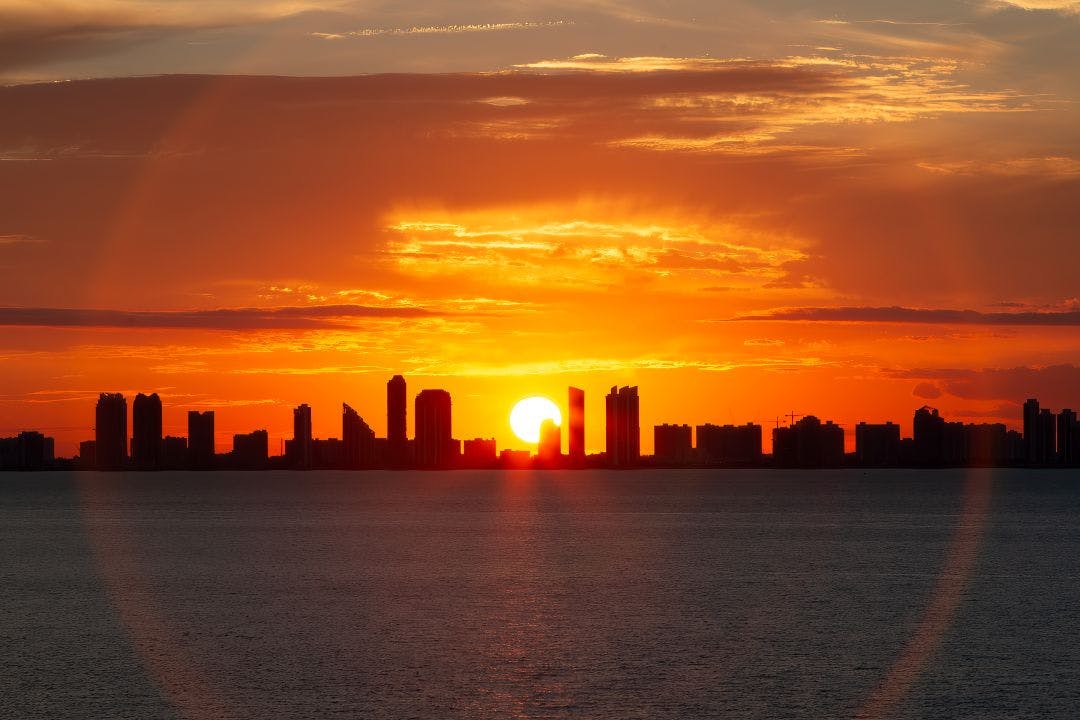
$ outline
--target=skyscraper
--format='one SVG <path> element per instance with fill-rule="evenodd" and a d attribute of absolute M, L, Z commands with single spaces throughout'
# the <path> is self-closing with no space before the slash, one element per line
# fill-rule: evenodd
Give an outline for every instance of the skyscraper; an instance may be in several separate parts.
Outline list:
<path fill-rule="evenodd" d="M 618 467 L 634 466 L 639 462 L 640 454 L 639 401 L 637 387 L 612 387 L 610 392 L 606 397 L 606 461 L 609 466 Z"/>
<path fill-rule="evenodd" d="M 571 465 L 582 465 L 585 460 L 585 426 L 584 391 L 574 387 L 569 387 L 568 392 L 568 457 Z"/>
<path fill-rule="evenodd" d="M 375 433 L 354 409 L 347 404 L 343 404 L 342 427 L 343 457 L 343 463 L 346 468 L 354 469 L 372 467 L 374 463 L 375 445 Z"/>
<path fill-rule="evenodd" d="M 234 434 L 233 439 L 233 461 L 236 468 L 243 469 L 258 469 L 266 466 L 268 461 L 269 439 L 267 430 L 257 430 L 247 434 Z"/>
<path fill-rule="evenodd" d="M 301 469 L 309 469 L 312 465 L 312 434 L 311 407 L 305 403 L 293 409 L 294 421 L 294 429 L 291 447 L 292 451 L 291 463 L 293 467 Z"/>
<path fill-rule="evenodd" d="M 417 467 L 428 468 L 444 468 L 449 466 L 453 454 L 451 420 L 451 397 L 447 391 L 439 389 L 428 389 L 422 391 L 416 396 L 414 409 L 415 429 L 415 463 Z"/>
<path fill-rule="evenodd" d="M 404 377 L 400 375 L 394 375 L 387 384 L 387 452 L 389 464 L 393 467 L 401 467 L 406 464 L 407 444 L 407 386 Z"/>
<path fill-rule="evenodd" d="M 1040 412 L 1038 420 L 1038 437 L 1039 443 L 1037 464 L 1047 465 L 1054 464 L 1057 458 L 1056 445 L 1056 431 L 1057 419 L 1055 414 L 1049 409 L 1044 408 Z"/>
<path fill-rule="evenodd" d="M 202 412 L 193 410 L 188 412 L 188 444 L 189 464 L 192 469 L 207 469 L 213 467 L 214 463 L 216 450 L 215 446 L 214 411 L 208 411 Z"/>
<path fill-rule="evenodd" d="M 123 470 L 127 456 L 127 405 L 124 396 L 118 393 L 101 393 L 96 406 L 95 419 L 95 448 L 97 468 L 103 470 Z"/>
<path fill-rule="evenodd" d="M 1040 464 L 1040 450 L 1042 443 L 1040 436 L 1040 425 L 1039 421 L 1040 411 L 1040 406 L 1037 399 L 1031 398 L 1024 403 L 1023 410 L 1023 433 L 1026 458 L 1026 462 L 1031 465 Z"/>
<path fill-rule="evenodd" d="M 937 410 L 928 406 L 924 406 L 915 412 L 913 420 L 913 441 L 915 460 L 916 464 L 935 467 L 942 465 L 945 459 L 946 431 L 946 423 Z"/>
<path fill-rule="evenodd" d="M 654 426 L 654 459 L 659 463 L 683 465 L 690 462 L 692 455 L 692 429 L 690 425 L 665 424 Z"/>
<path fill-rule="evenodd" d="M 141 470 L 156 470 L 161 468 L 162 432 L 162 402 L 156 393 L 149 395 L 139 393 L 133 402 L 132 417 L 132 456 L 135 467 Z"/>

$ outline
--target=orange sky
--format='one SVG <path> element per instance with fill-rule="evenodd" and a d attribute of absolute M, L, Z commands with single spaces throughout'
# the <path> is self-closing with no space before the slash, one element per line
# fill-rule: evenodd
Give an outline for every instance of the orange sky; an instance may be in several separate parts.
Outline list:
<path fill-rule="evenodd" d="M 663 52 L 627 35 L 593 45 L 571 42 L 584 19 L 543 13 L 525 20 L 549 25 L 461 31 L 481 46 L 514 31 L 536 43 L 529 55 L 467 60 L 463 44 L 441 49 L 455 74 L 417 73 L 333 78 L 174 76 L 10 85 L 0 93 L 0 435 L 37 427 L 56 437 L 61 455 L 92 435 L 93 405 L 98 391 L 160 392 L 167 433 L 184 434 L 187 409 L 217 409 L 218 450 L 228 450 L 232 433 L 267 427 L 274 446 L 291 432 L 291 405 L 312 403 L 316 435 L 339 436 L 341 401 L 352 404 L 381 435 L 385 430 L 385 382 L 394 372 L 406 375 L 411 393 L 442 386 L 453 394 L 456 437 L 495 436 L 501 447 L 518 447 L 506 420 L 515 399 L 541 393 L 564 405 L 568 384 L 586 389 L 589 450 L 603 449 L 602 396 L 611 385 L 640 385 L 644 451 L 651 451 L 653 423 L 758 422 L 770 428 L 783 413 L 811 413 L 846 424 L 893 419 L 909 433 L 913 409 L 930 402 L 954 420 L 1019 422 L 1019 402 L 1032 394 L 1051 407 L 1080 406 L 1080 235 L 1080 129 L 1075 82 L 1045 58 L 1040 73 L 1030 73 L 1034 40 L 1007 34 L 1006 17 L 1030 24 L 1052 11 L 1061 48 L 1080 25 L 1067 2 L 1055 11 L 1016 8 L 980 14 L 979 25 L 934 35 L 849 20 L 819 25 L 833 35 L 829 45 L 796 46 L 781 27 L 769 54 L 703 53 L 689 38 Z M 57 58 L 8 60 L 12 77 L 55 76 Z M 95 75 L 100 56 L 85 50 L 62 60 Z M 343 74 L 397 68 L 389 51 Z M 294 55 L 293 75 L 311 74 Z M 215 72 L 253 69 L 222 62 Z M 595 53 L 614 44 L 628 53 Z"/>

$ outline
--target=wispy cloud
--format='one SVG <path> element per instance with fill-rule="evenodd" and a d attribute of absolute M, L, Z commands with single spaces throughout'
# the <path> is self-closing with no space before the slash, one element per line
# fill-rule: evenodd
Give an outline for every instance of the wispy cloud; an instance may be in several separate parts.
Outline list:
<path fill-rule="evenodd" d="M 982 312 L 971 310 L 933 309 L 922 309 L 899 307 L 811 307 L 804 308 L 779 309 L 767 313 L 736 316 L 733 321 L 777 321 L 883 323 L 939 324 L 972 325 L 1023 326 L 1080 326 L 1080 311 L 1050 312 Z"/>
<path fill-rule="evenodd" d="M 429 317 L 437 313 L 419 308 L 391 307 L 375 307 L 356 305 L 325 305 L 305 307 L 247 308 L 180 311 L 137 311 L 61 308 L 0 307 L 0 325 L 11 326 L 172 329 L 243 330 L 286 329 L 334 329 L 362 320 L 417 318 Z"/>
<path fill-rule="evenodd" d="M 553 20 L 551 21 L 531 21 L 415 26 L 400 28 L 366 28 L 352 31 L 334 32 L 311 32 L 311 36 L 325 40 L 336 40 L 379 37 L 396 37 L 422 35 L 445 35 L 469 33 L 481 33 L 543 29 L 574 25 L 573 21 L 565 20 Z"/>

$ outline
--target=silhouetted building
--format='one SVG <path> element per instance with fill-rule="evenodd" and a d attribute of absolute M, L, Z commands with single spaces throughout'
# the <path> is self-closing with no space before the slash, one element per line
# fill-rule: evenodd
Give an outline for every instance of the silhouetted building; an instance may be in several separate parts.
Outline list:
<path fill-rule="evenodd" d="M 84 470 L 97 469 L 96 448 L 96 441 L 92 440 L 79 442 L 79 453 L 77 467 Z"/>
<path fill-rule="evenodd" d="M 260 469 L 267 466 L 269 458 L 269 438 L 267 430 L 257 430 L 247 434 L 234 434 L 233 439 L 233 460 L 234 466 L 243 469 Z"/>
<path fill-rule="evenodd" d="M 863 467 L 893 467 L 900 463 L 900 427 L 890 421 L 884 424 L 869 424 L 864 422 L 857 425 L 855 431 L 856 451 L 856 462 Z"/>
<path fill-rule="evenodd" d="M 134 467 L 140 470 L 156 470 L 161 468 L 162 420 L 162 404 L 160 398 L 156 393 L 149 395 L 139 393 L 134 399 L 132 409 L 132 459 Z"/>
<path fill-rule="evenodd" d="M 1080 423 L 1078 423 L 1077 413 L 1070 409 L 1064 409 L 1058 414 L 1057 433 L 1057 446 L 1059 462 L 1070 467 L 1080 464 Z"/>
<path fill-rule="evenodd" d="M 842 428 L 830 421 L 823 424 L 817 417 L 811 415 L 803 418 L 790 427 L 773 429 L 773 452 L 774 462 L 777 466 L 786 467 L 814 468 L 819 467 L 840 467 L 844 461 L 844 432 Z"/>
<path fill-rule="evenodd" d="M 585 408 L 584 403 L 585 395 L 583 390 L 573 387 L 568 388 L 568 459 L 571 465 L 580 465 L 584 463 L 586 455 L 585 444 Z"/>
<path fill-rule="evenodd" d="M 995 466 L 1005 464 L 1008 459 L 1007 439 L 1008 433 L 1005 424 L 970 424 L 965 427 L 965 448 L 963 464 L 975 466 Z"/>
<path fill-rule="evenodd" d="M 311 407 L 305 403 L 293 409 L 293 436 L 292 441 L 287 447 L 289 465 L 296 469 L 311 469 L 313 462 Z"/>
<path fill-rule="evenodd" d="M 1057 419 L 1055 414 L 1050 409 L 1041 409 L 1038 422 L 1039 428 L 1038 438 L 1039 442 L 1039 464 L 1048 465 L 1056 463 L 1056 433 Z"/>
<path fill-rule="evenodd" d="M 1023 436 L 1020 432 L 1009 430 L 1006 434 L 1006 448 L 1005 452 L 1007 465 L 1023 465 L 1026 461 L 1026 448 Z"/>
<path fill-rule="evenodd" d="M 541 424 L 537 455 L 541 465 L 554 466 L 561 462 L 561 428 L 551 419 L 544 419 Z"/>
<path fill-rule="evenodd" d="M 531 467 L 532 458 L 531 453 L 527 450 L 518 450 L 504 449 L 499 455 L 499 463 L 501 467 L 511 469 L 519 469 Z"/>
<path fill-rule="evenodd" d="M 1026 463 L 1030 465 L 1042 464 L 1046 460 L 1042 455 L 1043 442 L 1040 436 L 1040 406 L 1037 399 L 1032 398 L 1025 401 L 1023 408 L 1023 433 L 1026 453 Z"/>
<path fill-rule="evenodd" d="M 189 463 L 187 439 L 183 437 L 166 436 L 162 439 L 161 450 L 161 468 L 169 470 L 179 470 L 186 469 Z"/>
<path fill-rule="evenodd" d="M 347 404 L 343 404 L 342 427 L 343 456 L 344 467 L 354 469 L 375 467 L 375 433 L 356 411 Z"/>
<path fill-rule="evenodd" d="M 407 463 L 408 458 L 407 441 L 407 386 L 404 377 L 400 375 L 394 375 L 387 384 L 387 444 L 388 464 L 394 467 L 404 467 Z"/>
<path fill-rule="evenodd" d="M 760 425 L 750 423 L 740 426 L 728 425 L 720 426 L 709 424 L 700 425 L 696 427 L 697 439 L 696 449 L 699 461 L 707 465 L 721 465 L 752 466 L 760 464 L 762 457 L 762 429 Z"/>
<path fill-rule="evenodd" d="M 916 411 L 913 419 L 914 461 L 916 465 L 927 466 L 941 466 L 944 461 L 945 421 L 940 415 L 937 409 L 927 406 L 923 406 Z"/>
<path fill-rule="evenodd" d="M 640 456 L 639 400 L 637 387 L 612 387 L 610 392 L 606 397 L 606 462 L 610 467 L 630 467 L 638 464 Z"/>
<path fill-rule="evenodd" d="M 344 446 L 342 441 L 336 438 L 312 439 L 311 444 L 311 467 L 323 469 L 339 469 L 344 467 Z"/>
<path fill-rule="evenodd" d="M 124 396 L 118 393 L 101 393 L 96 406 L 95 421 L 96 468 L 103 470 L 119 470 L 125 467 L 127 456 L 127 405 Z"/>
<path fill-rule="evenodd" d="M 688 425 L 663 424 L 654 427 L 654 457 L 657 462 L 664 464 L 686 465 L 691 461 L 693 452 L 692 435 L 692 428 Z"/>
<path fill-rule="evenodd" d="M 436 389 L 425 389 L 416 396 L 414 406 L 415 431 L 414 460 L 417 467 L 426 468 L 444 468 L 449 467 L 458 453 L 454 452 L 451 424 L 451 397 L 447 391 Z"/>
<path fill-rule="evenodd" d="M 189 464 L 192 469 L 208 469 L 213 467 L 215 463 L 215 416 L 214 411 L 188 411 L 188 446 Z"/>
<path fill-rule="evenodd" d="M 498 461 L 496 443 L 495 439 L 485 439 L 478 438 L 470 440 L 465 440 L 463 444 L 462 464 L 466 467 L 473 468 L 485 468 L 494 467 Z"/>
<path fill-rule="evenodd" d="M 0 438 L 0 470 L 38 471 L 46 469 L 53 465 L 54 459 L 54 439 L 35 431 L 25 431 L 12 438 Z"/>

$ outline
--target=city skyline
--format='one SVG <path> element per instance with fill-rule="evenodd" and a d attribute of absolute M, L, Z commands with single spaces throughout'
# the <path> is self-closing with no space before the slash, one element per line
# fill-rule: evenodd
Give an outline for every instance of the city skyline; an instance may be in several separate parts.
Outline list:
<path fill-rule="evenodd" d="M 1032 397 L 1024 401 L 1020 431 L 1001 423 L 950 421 L 928 404 L 914 411 L 910 436 L 904 435 L 898 422 L 860 422 L 848 433 L 842 424 L 810 414 L 791 413 L 769 430 L 756 422 L 717 424 L 664 423 L 653 426 L 653 451 L 643 453 L 639 387 L 612 386 L 604 398 L 603 429 L 605 444 L 602 452 L 586 453 L 583 447 L 585 391 L 568 386 L 565 415 L 548 398 L 532 397 L 521 400 L 510 415 L 511 425 L 519 409 L 528 408 L 513 429 L 522 441 L 529 437 L 531 450 L 501 447 L 494 437 L 459 438 L 453 431 L 453 399 L 445 389 L 424 388 L 414 395 L 414 433 L 410 439 L 406 424 L 408 381 L 397 374 L 386 383 L 386 434 L 382 438 L 352 406 L 342 402 L 338 436 L 321 438 L 313 432 L 312 407 L 305 403 L 293 408 L 292 436 L 280 439 L 281 455 L 270 452 L 270 433 L 264 428 L 233 435 L 231 447 L 220 453 L 215 434 L 215 410 L 189 411 L 187 437 L 167 435 L 162 421 L 164 405 L 159 395 L 139 393 L 132 402 L 130 435 L 126 399 L 122 393 L 100 393 L 95 408 L 94 439 L 80 442 L 73 467 L 92 470 L 345 469 L 565 468 L 716 467 L 838 468 L 843 467 L 1071 467 L 1080 465 L 1080 420 L 1071 407 L 1055 412 Z M 36 431 L 24 431 L 12 438 L 0 438 L 0 469 L 46 469 L 67 460 L 57 455 L 54 439 Z M 540 429 L 527 429 L 535 421 Z"/>

